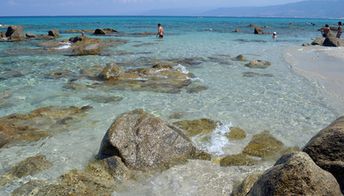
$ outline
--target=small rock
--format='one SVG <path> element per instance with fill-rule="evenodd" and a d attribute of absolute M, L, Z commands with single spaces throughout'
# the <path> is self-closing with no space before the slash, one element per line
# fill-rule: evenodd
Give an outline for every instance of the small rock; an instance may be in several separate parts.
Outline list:
<path fill-rule="evenodd" d="M 209 119 L 200 119 L 196 120 L 185 120 L 172 123 L 186 132 L 184 133 L 190 137 L 201 134 L 208 134 L 212 132 L 217 126 L 217 124 L 219 123 Z"/>
<path fill-rule="evenodd" d="M 238 127 L 231 127 L 230 130 L 230 132 L 226 134 L 227 138 L 234 140 L 241 140 L 245 138 L 246 138 L 246 134 L 244 130 Z"/>
<path fill-rule="evenodd" d="M 112 63 L 113 64 L 108 64 L 102 71 L 99 75 L 98 78 L 102 80 L 105 80 L 116 79 L 124 72 L 122 68 L 121 67 L 117 65 Z"/>
<path fill-rule="evenodd" d="M 254 135 L 252 139 L 246 147 L 244 148 L 243 153 L 249 155 L 264 158 L 270 157 L 276 155 L 281 152 L 284 148 L 284 147 L 283 143 L 272 136 L 269 132 L 265 131 L 264 132 Z"/>
<path fill-rule="evenodd" d="M 255 68 L 264 69 L 272 65 L 271 64 L 271 63 L 267 61 L 261 60 L 253 60 L 255 61 L 251 61 L 247 64 L 244 66 L 251 68 Z"/>
<path fill-rule="evenodd" d="M 247 155 L 243 154 L 238 154 L 234 155 L 230 155 L 225 157 L 220 160 L 220 166 L 250 166 L 254 165 L 258 163 L 258 161 L 254 159 Z"/>
<path fill-rule="evenodd" d="M 48 35 L 52 37 L 56 38 L 60 36 L 59 31 L 57 29 L 53 29 L 53 30 L 48 31 Z"/>
<path fill-rule="evenodd" d="M 239 55 L 236 57 L 232 59 L 235 61 L 247 61 L 247 60 L 244 55 Z"/>

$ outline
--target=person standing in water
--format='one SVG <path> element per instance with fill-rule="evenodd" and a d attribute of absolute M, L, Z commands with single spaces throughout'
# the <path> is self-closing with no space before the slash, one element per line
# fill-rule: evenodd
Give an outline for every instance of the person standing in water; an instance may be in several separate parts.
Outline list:
<path fill-rule="evenodd" d="M 164 29 L 160 23 L 158 25 L 158 30 L 157 35 L 159 38 L 163 38 L 164 36 Z"/>
<path fill-rule="evenodd" d="M 342 22 L 338 22 L 338 28 L 336 37 L 339 38 L 341 38 L 342 32 L 343 31 L 342 26 Z"/>
<path fill-rule="evenodd" d="M 272 37 L 272 38 L 274 41 L 277 37 L 277 32 L 273 32 Z"/>
<path fill-rule="evenodd" d="M 323 37 L 326 38 L 327 38 L 330 33 L 330 28 L 328 24 L 326 24 L 325 27 L 324 27 L 321 29 Z"/>

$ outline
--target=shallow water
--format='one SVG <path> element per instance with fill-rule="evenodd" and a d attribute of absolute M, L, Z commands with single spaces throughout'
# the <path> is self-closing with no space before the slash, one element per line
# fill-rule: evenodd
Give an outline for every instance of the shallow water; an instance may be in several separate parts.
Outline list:
<path fill-rule="evenodd" d="M 230 142 L 223 136 L 224 132 L 216 130 L 212 133 L 210 142 L 205 143 L 197 137 L 192 139 L 196 145 L 216 155 L 239 153 L 253 135 L 263 130 L 268 130 L 288 146 L 302 146 L 316 133 L 344 112 L 330 106 L 328 98 L 321 93 L 320 88 L 292 71 L 284 59 L 284 52 L 287 48 L 307 42 L 319 33 L 315 31 L 325 22 L 334 21 L 303 19 L 282 19 L 167 17 L 160 18 L 150 17 L 94 17 L 86 18 L 82 17 L 38 18 L 0 18 L 0 24 L 22 24 L 29 32 L 44 33 L 50 29 L 57 28 L 61 30 L 74 29 L 94 29 L 98 27 L 112 27 L 122 32 L 154 32 L 156 23 L 161 22 L 165 27 L 167 34 L 163 41 L 151 36 L 135 36 L 129 34 L 118 37 L 106 37 L 106 39 L 116 39 L 129 40 L 127 44 L 110 48 L 105 56 L 72 57 L 61 54 L 49 54 L 37 52 L 37 41 L 17 43 L 0 43 L 0 82 L 0 92 L 8 92 L 12 95 L 0 109 L 0 116 L 16 113 L 24 113 L 43 106 L 79 106 L 90 105 L 94 107 L 85 118 L 69 127 L 68 131 L 34 143 L 24 144 L 0 149 L 0 174 L 4 173 L 12 165 L 30 156 L 42 153 L 54 164 L 52 168 L 32 177 L 33 178 L 53 180 L 70 169 L 81 169 L 94 157 L 98 150 L 102 137 L 115 118 L 121 113 L 138 108 L 142 108 L 164 119 L 172 121 L 168 116 L 177 112 L 183 114 L 183 119 L 209 118 L 220 121 L 225 125 L 244 127 L 249 137 L 239 142 Z M 80 69 L 112 62 L 121 63 L 131 62 L 125 68 L 138 67 L 147 58 L 163 60 L 170 59 L 197 58 L 199 62 L 192 65 L 182 64 L 178 66 L 194 74 L 202 84 L 208 86 L 207 90 L 191 94 L 185 91 L 175 94 L 120 90 L 105 88 L 74 90 L 63 88 L 73 76 L 57 79 L 50 79 L 45 76 L 55 70 L 67 70 L 78 75 Z M 131 191 L 118 193 L 120 195 L 131 195 L 144 192 L 148 195 L 198 195 L 202 192 L 217 195 L 225 195 L 231 192 L 233 183 L 250 172 L 267 168 L 271 163 L 242 169 L 238 167 L 221 168 L 208 162 L 192 161 L 185 165 L 175 167 L 156 176 L 138 183 Z M 241 53 L 250 60 L 259 59 L 271 61 L 272 66 L 266 69 L 252 69 L 245 67 L 244 63 L 231 60 Z M 278 31 L 280 36 L 273 42 L 270 35 L 255 36 L 247 26 L 252 23 L 268 27 L 267 31 Z M 100 103 L 84 98 L 90 95 L 121 96 L 123 100 L 113 103 Z M 0 190 L 0 195 L 6 195 L 31 177 L 10 184 Z M 243 72 L 253 72 L 272 75 L 274 77 L 243 77 Z M 237 27 L 241 28 L 244 33 L 231 33 Z M 61 40 L 71 37 L 76 34 L 63 34 Z M 216 193 L 212 192 L 212 185 L 225 186 L 216 188 Z M 313 26 L 308 23 L 313 21 L 318 26 Z M 197 181 L 192 177 L 202 175 Z M 92 83 L 84 78 L 83 83 Z M 210 185 L 207 179 L 214 180 Z M 12 74 L 18 72 L 22 74 Z"/>

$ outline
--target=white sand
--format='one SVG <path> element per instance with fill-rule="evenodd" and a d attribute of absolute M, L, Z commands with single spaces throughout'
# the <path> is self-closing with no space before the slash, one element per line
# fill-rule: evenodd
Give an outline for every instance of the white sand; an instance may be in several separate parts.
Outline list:
<path fill-rule="evenodd" d="M 295 72 L 303 76 L 316 84 L 321 90 L 330 101 L 330 105 L 334 107 L 339 113 L 343 114 L 344 110 L 344 47 L 334 48 L 330 48 L 317 46 L 307 47 L 300 47 L 288 49 L 285 55 L 285 58 Z"/>

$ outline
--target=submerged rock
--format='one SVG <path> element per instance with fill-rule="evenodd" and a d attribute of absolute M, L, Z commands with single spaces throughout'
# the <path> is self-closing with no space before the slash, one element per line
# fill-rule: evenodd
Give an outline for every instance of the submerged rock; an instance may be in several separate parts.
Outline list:
<path fill-rule="evenodd" d="M 157 66 L 155 65 L 151 68 L 146 68 L 130 69 L 122 72 L 122 68 L 114 64 L 108 64 L 98 76 L 99 80 L 102 80 L 106 84 L 118 89 L 128 89 L 133 90 L 148 91 L 168 93 L 176 93 L 180 92 L 182 88 L 189 86 L 191 83 L 190 74 L 182 72 L 178 70 L 171 67 L 167 67 L 161 68 L 161 66 Z"/>
<path fill-rule="evenodd" d="M 335 178 L 328 172 L 322 169 L 314 163 L 312 159 L 305 153 L 300 152 L 298 153 L 290 154 L 283 156 L 276 162 L 275 166 L 268 170 L 259 178 L 250 191 L 248 195 L 321 195 L 325 196 L 330 195 L 336 196 L 341 194 L 339 186 Z"/>
<path fill-rule="evenodd" d="M 277 155 L 284 149 L 284 144 L 280 141 L 273 137 L 268 131 L 264 131 L 264 132 L 254 135 L 252 139 L 246 147 L 244 148 L 243 153 L 248 155 L 255 156 L 263 158 L 266 158 Z"/>
<path fill-rule="evenodd" d="M 82 99 L 86 100 L 90 100 L 98 103 L 116 103 L 121 101 L 122 99 L 123 101 L 123 97 L 117 96 L 107 96 L 93 95 L 89 95 L 91 96 L 87 96 Z"/>
<path fill-rule="evenodd" d="M 180 121 L 173 123 L 175 125 L 183 130 L 184 130 L 185 134 L 190 137 L 201 134 L 208 134 L 212 132 L 217 126 L 218 122 L 208 119 L 198 119 L 196 120 L 186 120 Z"/>
<path fill-rule="evenodd" d="M 267 61 L 261 60 L 253 60 L 255 61 L 251 61 L 247 64 L 244 66 L 251 68 L 255 68 L 264 69 L 272 65 L 271 64 L 271 63 Z"/>
<path fill-rule="evenodd" d="M 88 165 L 85 169 L 81 171 L 77 170 L 73 170 L 61 176 L 57 183 L 51 184 L 45 181 L 40 181 L 34 180 L 27 183 L 15 190 L 12 194 L 13 196 L 32 195 L 38 196 L 55 195 L 84 195 L 88 196 L 101 195 L 109 195 L 116 190 L 119 184 L 123 182 L 130 177 L 130 172 L 121 161 L 119 157 L 113 157 L 108 159 L 100 161 L 93 162 Z"/>
<path fill-rule="evenodd" d="M 230 155 L 225 157 L 220 160 L 220 166 L 250 166 L 254 165 L 258 163 L 258 161 L 245 154 L 238 154 L 234 155 Z"/>
<path fill-rule="evenodd" d="M 273 75 L 271 74 L 265 74 L 253 72 L 243 72 L 243 77 L 249 77 L 247 78 L 256 77 L 273 77 Z"/>
<path fill-rule="evenodd" d="M 227 138 L 228 138 L 232 140 L 241 140 L 245 138 L 246 138 L 246 132 L 242 129 L 238 127 L 231 127 L 230 130 L 230 132 L 226 134 Z"/>
<path fill-rule="evenodd" d="M 303 151 L 307 153 L 315 162 L 319 166 L 323 169 L 331 173 L 337 180 L 341 187 L 342 192 L 344 192 L 344 150 L 343 152 L 344 146 L 344 117 L 341 117 L 335 121 L 330 125 L 326 128 L 322 130 L 307 143 L 303 150 Z"/>
<path fill-rule="evenodd" d="M 104 48 L 104 46 L 105 46 L 101 40 L 97 39 L 88 38 L 84 37 L 82 40 L 75 42 L 72 46 L 72 54 L 75 56 L 95 55 L 100 55 Z"/>
<path fill-rule="evenodd" d="M 13 143 L 27 141 L 37 141 L 50 135 L 56 132 L 63 131 L 67 128 L 65 126 L 69 124 L 75 117 L 80 115 L 86 112 L 91 107 L 86 106 L 81 108 L 75 107 L 62 108 L 54 107 L 46 107 L 37 109 L 27 114 L 14 114 L 0 118 L 0 133 L 2 140 L 2 146 Z"/>
<path fill-rule="evenodd" d="M 205 86 L 199 82 L 193 82 L 193 83 L 186 87 L 186 92 L 189 93 L 197 93 L 207 90 L 208 88 L 209 87 Z"/>
<path fill-rule="evenodd" d="M 183 134 L 181 130 L 174 126 L 169 124 L 158 118 L 141 110 L 136 110 L 120 115 L 111 126 L 104 137 L 99 151 L 98 156 L 101 159 L 114 156 L 119 156 L 128 168 L 138 170 L 142 170 L 163 169 L 172 165 L 185 161 L 189 158 L 194 158 L 201 154 L 196 149 L 188 138 Z"/>
<path fill-rule="evenodd" d="M 47 160 L 45 156 L 41 155 L 37 155 L 33 157 L 30 157 L 20 162 L 10 169 L 11 170 L 0 177 L 0 186 L 2 186 L 16 179 L 31 175 L 31 176 L 49 168 L 52 167 L 52 163 L 51 163 Z"/>

